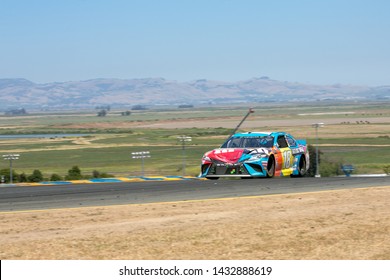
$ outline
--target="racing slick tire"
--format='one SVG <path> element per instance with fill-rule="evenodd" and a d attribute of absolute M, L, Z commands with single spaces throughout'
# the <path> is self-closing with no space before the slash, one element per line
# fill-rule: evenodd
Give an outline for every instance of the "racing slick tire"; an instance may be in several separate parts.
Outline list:
<path fill-rule="evenodd" d="M 296 175 L 291 175 L 291 177 L 303 177 L 306 173 L 307 172 L 306 169 L 306 160 L 304 156 L 302 155 L 300 158 L 297 168 L 298 168 L 298 174 Z"/>
<path fill-rule="evenodd" d="M 274 156 L 270 156 L 269 160 L 268 158 L 267 169 L 267 178 L 271 178 L 274 177 L 275 171 L 275 160 Z"/>

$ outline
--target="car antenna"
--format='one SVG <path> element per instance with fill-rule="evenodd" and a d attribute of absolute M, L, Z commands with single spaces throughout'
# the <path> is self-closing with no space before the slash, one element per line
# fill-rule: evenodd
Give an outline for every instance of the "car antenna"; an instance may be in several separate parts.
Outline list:
<path fill-rule="evenodd" d="M 227 140 L 233 135 L 234 135 L 239 128 L 246 119 L 251 113 L 255 113 L 254 112 L 253 108 L 249 108 L 248 112 L 247 113 L 241 121 L 231 133 L 227 139 Z"/>

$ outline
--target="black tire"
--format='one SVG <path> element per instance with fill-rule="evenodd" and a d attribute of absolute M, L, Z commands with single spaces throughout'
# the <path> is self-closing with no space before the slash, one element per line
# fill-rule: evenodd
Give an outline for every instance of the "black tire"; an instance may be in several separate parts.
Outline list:
<path fill-rule="evenodd" d="M 211 180 L 217 180 L 220 178 L 218 177 L 206 177 L 206 179 Z"/>
<path fill-rule="evenodd" d="M 297 167 L 298 169 L 298 174 L 296 175 L 291 175 L 291 177 L 303 177 L 306 173 L 307 172 L 306 169 L 306 159 L 304 155 L 303 154 L 300 158 L 300 160 Z"/>
<path fill-rule="evenodd" d="M 274 177 L 275 171 L 275 160 L 274 156 L 270 156 L 269 160 L 268 158 L 267 169 L 267 177 L 270 178 Z"/>

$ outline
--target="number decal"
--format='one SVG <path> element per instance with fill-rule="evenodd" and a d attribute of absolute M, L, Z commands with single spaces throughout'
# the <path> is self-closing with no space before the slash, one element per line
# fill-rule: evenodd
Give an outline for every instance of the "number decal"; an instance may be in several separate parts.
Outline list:
<path fill-rule="evenodd" d="M 286 150 L 285 149 L 282 153 L 283 161 L 283 169 L 287 169 L 291 167 L 292 163 L 292 153 L 290 149 Z"/>

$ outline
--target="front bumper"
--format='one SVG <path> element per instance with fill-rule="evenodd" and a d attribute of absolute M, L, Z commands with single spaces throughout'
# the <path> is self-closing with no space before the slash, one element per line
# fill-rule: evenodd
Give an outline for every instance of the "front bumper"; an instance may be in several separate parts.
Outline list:
<path fill-rule="evenodd" d="M 262 166 L 261 162 L 249 162 L 229 164 L 227 163 L 218 163 L 214 162 L 210 163 L 202 164 L 201 169 L 201 177 L 211 178 L 224 177 L 266 177 L 266 172 Z"/>

